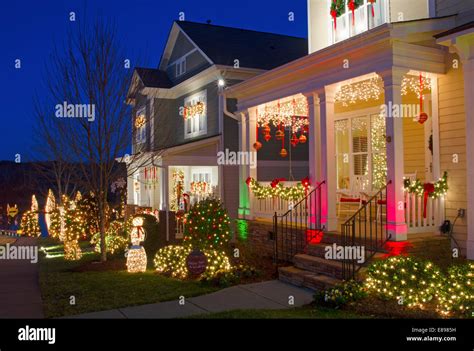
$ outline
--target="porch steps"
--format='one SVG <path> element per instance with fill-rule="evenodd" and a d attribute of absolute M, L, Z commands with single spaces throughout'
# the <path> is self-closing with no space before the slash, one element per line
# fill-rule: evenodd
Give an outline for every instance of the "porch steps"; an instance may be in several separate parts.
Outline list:
<path fill-rule="evenodd" d="M 296 286 L 306 287 L 312 290 L 325 290 L 333 287 L 340 283 L 340 280 L 321 274 L 314 273 L 292 266 L 288 267 L 281 267 L 279 270 L 279 278 L 280 280 Z"/>
<path fill-rule="evenodd" d="M 325 290 L 342 283 L 342 265 L 340 260 L 329 260 L 325 258 L 326 247 L 335 243 L 339 245 L 341 241 L 341 236 L 337 233 L 326 233 L 320 243 L 306 245 L 305 253 L 295 255 L 293 259 L 293 266 L 283 267 L 279 267 L 279 279 L 285 282 L 298 286 L 302 286 L 314 290 Z M 386 253 L 377 252 L 371 259 L 371 261 L 383 259 Z M 358 273 L 359 277 L 363 277 L 366 273 L 367 267 L 362 267 Z M 370 256 L 372 252 L 368 251 L 365 255 Z"/>

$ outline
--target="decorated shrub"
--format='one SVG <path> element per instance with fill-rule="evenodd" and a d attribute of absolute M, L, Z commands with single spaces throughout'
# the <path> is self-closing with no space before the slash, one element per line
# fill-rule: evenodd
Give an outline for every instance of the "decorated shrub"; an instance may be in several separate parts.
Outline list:
<path fill-rule="evenodd" d="M 112 254 L 121 253 L 125 252 L 129 242 L 128 238 L 131 230 L 131 222 L 130 220 L 126 222 L 117 220 L 110 223 L 105 237 L 106 247 L 106 252 Z M 95 251 L 100 253 L 100 246 L 101 242 L 100 233 L 99 231 L 92 236 L 91 243 L 93 245 L 95 245 Z"/>
<path fill-rule="evenodd" d="M 366 292 L 363 285 L 359 282 L 352 280 L 330 289 L 324 291 L 320 291 L 316 293 L 315 298 L 316 303 L 323 305 L 334 307 L 340 307 L 350 302 L 359 300 L 367 296 Z"/>
<path fill-rule="evenodd" d="M 61 217 L 60 210 L 56 208 L 50 212 L 50 218 L 49 235 L 53 238 L 59 238 L 61 230 Z"/>
<path fill-rule="evenodd" d="M 471 316 L 474 309 L 474 263 L 466 263 L 468 264 L 452 266 L 448 269 L 447 276 L 443 289 L 441 289 L 439 299 L 439 305 L 438 307 L 441 313 L 446 314 L 453 312 L 463 313 Z"/>
<path fill-rule="evenodd" d="M 185 279 L 189 277 L 189 274 L 186 262 L 187 256 L 194 250 L 188 245 L 182 246 L 172 245 L 163 248 L 158 251 L 154 259 L 156 270 L 160 273 L 168 274 L 173 277 L 181 279 Z M 216 250 L 203 250 L 208 262 L 204 273 L 199 278 L 208 279 L 215 276 L 220 273 L 229 271 L 232 269 L 228 258 L 224 252 Z"/>
<path fill-rule="evenodd" d="M 218 250 L 223 249 L 230 239 L 230 220 L 226 210 L 223 207 L 221 201 L 210 198 L 199 202 L 191 207 L 189 212 L 186 217 L 184 243 L 191 246 L 196 249 Z"/>
<path fill-rule="evenodd" d="M 410 307 L 420 306 L 433 300 L 443 285 L 443 276 L 438 268 L 433 263 L 412 257 L 407 257 L 397 256 L 373 263 L 368 269 L 368 276 L 365 282 L 365 288 L 370 292 L 383 299 L 395 299 L 401 304 Z"/>
<path fill-rule="evenodd" d="M 33 236 L 35 237 L 40 236 L 41 233 L 38 220 L 38 213 L 36 212 L 30 211 L 26 211 L 23 215 L 21 219 L 20 226 L 20 230 L 23 235 L 29 236 Z"/>
<path fill-rule="evenodd" d="M 82 257 L 82 253 L 81 249 L 79 245 L 79 239 L 82 237 L 84 228 L 83 225 L 83 220 L 80 209 L 76 206 L 76 201 L 69 199 L 65 196 L 63 197 L 64 215 L 64 234 L 62 238 L 64 242 L 64 256 L 66 260 L 78 260 Z"/>

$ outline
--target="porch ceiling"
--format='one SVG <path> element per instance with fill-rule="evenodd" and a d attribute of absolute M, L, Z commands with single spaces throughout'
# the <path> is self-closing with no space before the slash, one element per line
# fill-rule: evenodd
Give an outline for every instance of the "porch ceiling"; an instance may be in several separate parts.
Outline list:
<path fill-rule="evenodd" d="M 449 28 L 453 18 L 446 18 L 386 24 L 292 62 L 231 87 L 226 92 L 226 96 L 239 99 L 238 109 L 242 110 L 288 96 L 300 93 L 306 94 L 323 90 L 325 86 L 331 85 L 357 77 L 390 70 L 394 67 L 410 70 L 422 71 L 437 74 L 445 74 L 446 70 L 445 59 L 445 49 L 437 46 L 433 35 Z M 422 45 L 414 43 L 414 36 L 423 39 Z M 349 69 L 342 69 L 346 59 L 349 64 Z M 430 45 L 426 46 L 426 38 L 431 38 Z"/>

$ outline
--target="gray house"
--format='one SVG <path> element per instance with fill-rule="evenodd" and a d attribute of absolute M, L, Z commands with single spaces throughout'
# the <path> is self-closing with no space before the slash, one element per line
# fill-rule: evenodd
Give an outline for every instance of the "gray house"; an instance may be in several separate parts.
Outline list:
<path fill-rule="evenodd" d="M 196 201 L 211 195 L 222 199 L 231 217 L 236 218 L 239 205 L 239 166 L 218 164 L 218 152 L 239 152 L 239 117 L 235 114 L 236 100 L 224 98 L 224 91 L 230 86 L 307 55 L 307 39 L 213 25 L 182 21 L 173 23 L 167 43 L 158 68 L 136 68 L 128 94 L 128 102 L 133 108 L 133 152 L 142 161 L 139 170 L 128 179 L 128 204 L 159 210 L 177 211 Z M 278 154 L 281 142 L 269 141 L 262 150 L 258 162 L 273 161 L 287 164 L 289 160 L 282 160 Z M 307 148 L 300 148 L 292 157 L 304 163 L 302 169 L 295 172 L 307 173 Z M 287 176 L 288 171 L 286 166 L 273 168 L 267 175 L 268 179 Z"/>

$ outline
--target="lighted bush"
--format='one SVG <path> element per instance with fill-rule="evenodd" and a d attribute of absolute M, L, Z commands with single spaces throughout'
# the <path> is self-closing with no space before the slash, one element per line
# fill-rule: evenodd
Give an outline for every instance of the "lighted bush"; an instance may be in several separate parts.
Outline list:
<path fill-rule="evenodd" d="M 204 250 L 222 249 L 229 241 L 231 236 L 230 231 L 230 220 L 226 210 L 223 207 L 221 202 L 216 199 L 210 198 L 199 202 L 191 207 L 186 217 L 185 224 L 185 231 L 184 240 L 185 244 L 190 245 L 194 248 Z"/>
<path fill-rule="evenodd" d="M 131 222 L 130 220 L 126 222 L 122 221 L 115 221 L 111 222 L 105 236 L 106 248 L 106 252 L 111 254 L 122 253 L 127 249 L 129 242 L 129 236 L 131 229 Z M 90 243 L 95 246 L 95 251 L 100 253 L 101 240 L 100 233 L 95 233 L 92 237 Z"/>
<path fill-rule="evenodd" d="M 154 262 L 157 272 L 167 274 L 175 278 L 184 279 L 187 277 L 188 273 L 186 265 L 186 258 L 191 251 L 191 247 L 169 245 L 157 251 Z"/>
<path fill-rule="evenodd" d="M 175 278 L 184 279 L 188 277 L 188 272 L 186 262 L 186 258 L 192 251 L 191 246 L 175 246 L 171 245 L 158 250 L 154 261 L 156 270 L 160 273 L 167 274 Z M 222 272 L 230 271 L 231 266 L 228 258 L 224 252 L 215 250 L 203 250 L 204 253 L 207 259 L 207 266 L 206 271 L 202 274 L 200 278 L 205 279 L 211 278 Z"/>
<path fill-rule="evenodd" d="M 448 269 L 446 280 L 443 288 L 439 294 L 439 305 L 438 307 L 441 313 L 446 314 L 453 312 L 466 313 L 469 317 L 474 309 L 474 263 L 468 263 L 466 264 L 453 266 Z"/>
<path fill-rule="evenodd" d="M 440 271 L 433 263 L 415 258 L 396 256 L 382 261 L 378 261 L 369 266 L 368 271 L 368 276 L 365 282 L 365 288 L 370 292 L 383 299 L 395 299 L 400 303 L 409 307 L 420 306 L 432 300 L 437 296 L 437 292 L 442 288 L 444 282 L 444 278 Z"/>
<path fill-rule="evenodd" d="M 261 272 L 253 267 L 246 265 L 240 265 L 234 266 L 229 270 L 217 272 L 214 276 L 210 277 L 204 277 L 203 280 L 207 283 L 221 287 L 225 287 L 241 283 L 242 279 L 249 278 L 257 277 L 261 275 Z"/>
<path fill-rule="evenodd" d="M 37 237 L 41 235 L 41 231 L 39 226 L 38 217 L 38 213 L 33 211 L 26 211 L 23 215 L 21 219 L 20 226 L 20 232 L 25 235 L 28 236 Z"/>
<path fill-rule="evenodd" d="M 340 307 L 350 302 L 359 300 L 367 296 L 366 292 L 363 285 L 359 282 L 351 280 L 333 288 L 324 291 L 320 291 L 315 294 L 315 302 L 319 304 L 334 307 Z"/>

